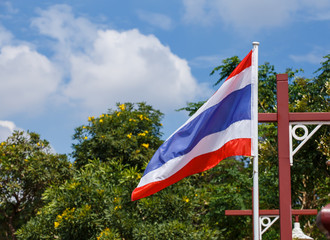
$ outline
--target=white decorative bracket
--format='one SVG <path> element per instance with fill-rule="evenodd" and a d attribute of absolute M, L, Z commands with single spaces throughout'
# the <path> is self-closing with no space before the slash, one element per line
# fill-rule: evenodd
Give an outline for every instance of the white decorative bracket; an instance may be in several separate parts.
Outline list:
<path fill-rule="evenodd" d="M 320 122 L 316 121 L 314 122 L 301 122 L 303 123 L 295 122 L 290 122 L 289 125 L 289 129 L 290 137 L 289 135 L 290 153 L 290 164 L 292 167 L 293 163 L 293 157 L 294 155 L 317 131 L 321 126 L 326 124 L 330 124 L 329 122 Z M 297 141 L 301 141 L 297 147 L 293 150 L 292 138 L 296 139 Z M 308 131 L 308 127 L 307 129 L 306 125 L 317 125 L 312 131 L 310 134 Z M 298 129 L 302 129 L 304 132 L 302 136 L 298 136 L 296 133 L 297 128 Z"/>
<path fill-rule="evenodd" d="M 260 240 L 262 239 L 262 234 L 268 230 L 277 220 L 278 218 L 279 220 L 279 216 L 277 215 L 266 215 L 261 217 L 260 218 Z M 271 219 L 272 218 L 274 219 Z"/>

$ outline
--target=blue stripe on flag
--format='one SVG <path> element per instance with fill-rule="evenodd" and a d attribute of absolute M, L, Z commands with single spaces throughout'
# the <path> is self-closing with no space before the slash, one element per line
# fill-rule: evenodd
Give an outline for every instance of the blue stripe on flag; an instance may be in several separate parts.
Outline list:
<path fill-rule="evenodd" d="M 218 132 L 222 131 L 229 127 L 232 124 L 238 121 L 251 119 L 251 85 L 247 85 L 247 86 L 230 94 L 217 104 L 207 109 L 186 125 L 184 126 L 173 135 L 165 142 L 160 147 L 156 152 L 149 163 L 143 175 L 158 168 L 171 159 L 184 155 L 192 150 L 197 143 L 206 136 Z"/>

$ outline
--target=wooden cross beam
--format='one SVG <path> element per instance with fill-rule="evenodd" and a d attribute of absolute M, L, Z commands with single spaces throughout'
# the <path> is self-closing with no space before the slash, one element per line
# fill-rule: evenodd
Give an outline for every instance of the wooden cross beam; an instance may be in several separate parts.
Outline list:
<path fill-rule="evenodd" d="M 253 212 L 252 210 L 225 210 L 225 215 L 228 216 L 252 216 Z M 317 215 L 317 213 L 318 213 L 316 209 L 306 209 L 300 210 L 296 209 L 292 209 L 292 215 Z M 277 209 L 273 210 L 259 210 L 259 215 L 262 216 L 266 216 L 264 215 L 271 216 L 269 215 L 275 216 L 279 215 L 279 210 Z"/>
<path fill-rule="evenodd" d="M 280 221 L 280 232 L 281 240 L 292 240 L 292 216 L 293 212 L 297 213 L 296 210 L 292 210 L 291 205 L 291 191 L 290 146 L 289 142 L 290 137 L 289 126 L 290 122 L 306 122 L 321 121 L 330 122 L 330 112 L 324 112 L 320 113 L 315 112 L 293 113 L 289 112 L 288 78 L 288 74 L 277 74 L 277 113 L 258 113 L 258 122 L 278 122 L 278 150 L 279 172 L 279 200 L 280 210 L 270 210 L 273 211 L 279 211 Z M 237 211 L 241 211 L 239 215 L 246 215 L 246 210 L 235 210 Z M 271 211 L 269 210 L 259 210 L 263 213 L 262 211 Z"/>

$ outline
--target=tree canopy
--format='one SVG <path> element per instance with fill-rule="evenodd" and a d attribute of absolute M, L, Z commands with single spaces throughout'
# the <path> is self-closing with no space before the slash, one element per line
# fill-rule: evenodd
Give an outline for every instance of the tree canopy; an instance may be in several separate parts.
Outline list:
<path fill-rule="evenodd" d="M 55 185 L 59 185 L 71 176 L 71 165 L 65 155 L 54 154 L 49 144 L 46 140 L 42 140 L 38 134 L 28 132 L 26 133 L 17 131 L 5 141 L 0 144 L 0 237 L 2 239 L 16 239 L 15 234 L 16 230 L 32 217 L 36 214 L 37 210 L 42 206 L 41 197 L 46 188 Z"/>
<path fill-rule="evenodd" d="M 73 139 L 77 142 L 73 144 L 73 151 L 72 156 L 75 160 L 75 165 L 79 167 L 88 163 L 88 160 L 97 159 L 101 161 L 112 161 L 142 168 L 147 160 L 151 158 L 155 150 L 159 147 L 162 142 L 160 138 L 162 134 L 160 131 L 162 125 L 160 122 L 163 114 L 159 111 L 144 103 L 133 104 L 131 103 L 126 103 L 122 104 L 117 104 L 117 110 L 109 109 L 108 113 L 102 114 L 98 117 L 88 117 L 88 124 L 76 128 Z"/>
<path fill-rule="evenodd" d="M 249 158 L 230 158 L 223 161 L 216 167 L 205 172 L 188 177 L 151 196 L 134 202 L 130 200 L 131 193 L 138 183 L 148 162 L 161 143 L 162 113 L 145 103 L 118 103 L 117 107 L 97 117 L 89 117 L 85 124 L 75 129 L 72 158 L 74 162 L 72 167 L 63 159 L 62 178 L 37 193 L 39 206 L 32 211 L 24 213 L 25 224 L 18 224 L 17 239 L 95 239 L 99 240 L 114 239 L 252 239 L 252 219 L 248 216 L 225 216 L 224 211 L 228 209 L 252 209 L 252 168 Z M 294 157 L 294 164 L 291 169 L 292 177 L 292 206 L 297 209 L 320 208 L 329 201 L 330 184 L 329 180 L 330 172 L 325 163 L 329 156 L 329 127 L 324 125 Z M 287 69 L 289 80 L 290 111 L 329 111 L 330 73 L 330 55 L 327 55 L 312 79 L 301 77 L 301 71 Z M 259 159 L 260 209 L 278 209 L 277 127 L 275 123 L 259 124 Z M 276 69 L 269 62 L 259 66 L 259 112 L 277 112 L 276 89 Z M 220 74 L 215 85 L 219 85 L 230 73 L 240 61 L 238 56 L 223 60 L 221 65 L 213 69 L 212 74 Z M 325 239 L 315 226 L 315 217 L 303 217 L 301 221 L 304 232 L 318 239 Z M 273 240 L 279 238 L 279 225 L 275 224 L 263 235 L 263 239 Z M 200 107 L 203 102 L 189 103 L 183 109 L 192 114 Z M 14 159 L 24 166 L 33 162 L 23 154 Z M 13 144 L 10 139 L 4 144 L 6 151 L 14 151 L 19 144 Z M 31 149 L 39 149 L 41 143 L 38 139 L 31 143 Z M 31 165 L 31 175 L 38 169 L 44 174 L 37 166 Z M 6 160 L 9 167 L 12 162 L 3 156 L 1 164 Z M 20 196 L 22 190 L 18 190 Z"/>

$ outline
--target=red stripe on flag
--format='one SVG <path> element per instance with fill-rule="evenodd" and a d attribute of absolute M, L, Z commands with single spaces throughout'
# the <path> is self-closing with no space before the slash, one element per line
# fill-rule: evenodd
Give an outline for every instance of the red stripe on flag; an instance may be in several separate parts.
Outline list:
<path fill-rule="evenodd" d="M 243 71 L 245 69 L 251 66 L 252 64 L 252 49 L 249 53 L 239 64 L 229 76 L 226 80 L 226 81 L 236 75 Z"/>
<path fill-rule="evenodd" d="M 251 138 L 243 138 L 241 139 L 235 139 L 228 142 L 219 149 L 215 151 L 198 156 L 194 158 L 186 165 L 172 176 L 168 178 L 161 181 L 153 182 L 143 186 L 135 189 L 132 194 L 131 198 L 133 202 L 134 201 L 146 197 L 155 193 L 165 188 L 170 185 L 175 183 L 188 176 L 192 175 L 196 173 L 202 172 L 214 167 L 221 161 L 226 158 L 233 156 L 251 156 Z"/>

